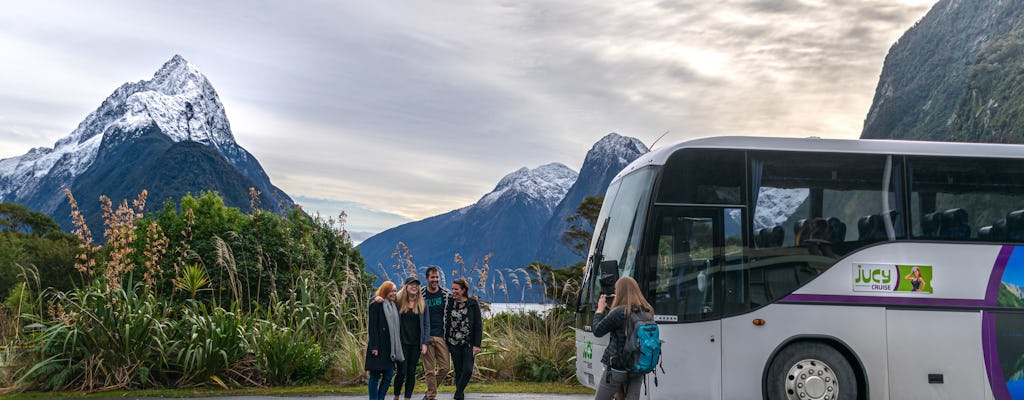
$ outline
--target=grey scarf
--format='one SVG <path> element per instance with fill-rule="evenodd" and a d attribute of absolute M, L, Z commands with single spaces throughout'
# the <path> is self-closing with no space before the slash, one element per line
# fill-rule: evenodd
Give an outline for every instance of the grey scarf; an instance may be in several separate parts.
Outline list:
<path fill-rule="evenodd" d="M 390 334 L 391 352 L 390 356 L 392 361 L 400 362 L 404 362 L 405 358 L 402 349 L 401 341 L 400 337 L 399 318 L 398 310 L 393 302 L 387 300 L 383 302 L 384 312 Z"/>

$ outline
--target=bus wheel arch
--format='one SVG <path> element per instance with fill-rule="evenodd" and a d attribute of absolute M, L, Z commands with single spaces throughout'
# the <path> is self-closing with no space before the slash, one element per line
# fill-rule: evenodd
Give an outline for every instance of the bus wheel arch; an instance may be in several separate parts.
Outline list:
<path fill-rule="evenodd" d="M 763 368 L 762 391 L 763 398 L 773 400 L 787 400 L 786 390 L 796 389 L 794 384 L 799 382 L 799 376 L 795 381 L 788 378 L 789 371 L 797 371 L 808 363 L 797 365 L 800 361 L 811 360 L 828 364 L 828 371 L 817 371 L 827 376 L 839 376 L 840 387 L 855 387 L 855 391 L 841 390 L 839 399 L 864 400 L 868 399 L 868 384 L 863 365 L 859 358 L 847 345 L 837 338 L 826 336 L 801 336 L 792 338 L 777 346 Z M 787 389 L 787 381 L 790 387 Z"/>

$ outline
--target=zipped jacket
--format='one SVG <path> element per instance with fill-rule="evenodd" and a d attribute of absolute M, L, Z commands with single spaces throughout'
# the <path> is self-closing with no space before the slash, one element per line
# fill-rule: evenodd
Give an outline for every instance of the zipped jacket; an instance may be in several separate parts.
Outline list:
<path fill-rule="evenodd" d="M 442 286 L 439 286 L 439 291 L 442 295 L 442 311 L 441 315 L 442 321 L 442 338 L 447 330 L 447 313 L 444 311 L 448 309 L 448 304 L 451 298 L 451 294 L 449 290 Z M 427 286 L 422 286 L 420 292 L 421 296 L 425 299 L 428 292 L 427 290 Z M 430 336 L 429 329 L 429 324 L 427 331 L 428 340 L 428 345 Z M 427 311 L 425 311 L 429 313 L 429 306 Z"/>

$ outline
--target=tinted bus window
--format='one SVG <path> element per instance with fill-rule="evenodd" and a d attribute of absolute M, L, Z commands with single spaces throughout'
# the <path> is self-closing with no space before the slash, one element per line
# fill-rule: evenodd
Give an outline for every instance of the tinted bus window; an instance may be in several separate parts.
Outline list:
<path fill-rule="evenodd" d="M 970 240 L 1024 242 L 1024 162 L 1016 160 L 940 157 L 908 157 L 911 196 L 912 238 L 926 240 Z"/>
<path fill-rule="evenodd" d="M 898 159 L 882 155 L 769 152 L 750 152 L 751 192 L 758 195 L 752 200 L 753 222 L 745 266 L 748 271 L 750 308 L 755 308 L 779 299 L 811 280 L 845 255 L 868 244 L 894 239 L 903 236 L 901 167 Z"/>
<path fill-rule="evenodd" d="M 740 205 L 744 203 L 743 191 L 744 183 L 744 152 L 731 150 L 697 149 L 684 149 L 672 155 L 666 162 L 657 198 L 657 203 L 710 204 Z"/>

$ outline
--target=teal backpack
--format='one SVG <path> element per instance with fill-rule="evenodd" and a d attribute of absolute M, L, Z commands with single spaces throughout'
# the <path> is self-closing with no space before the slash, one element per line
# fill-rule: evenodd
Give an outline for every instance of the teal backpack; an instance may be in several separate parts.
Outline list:
<path fill-rule="evenodd" d="M 631 312 L 627 326 L 627 338 L 622 353 L 628 372 L 634 373 L 645 374 L 652 372 L 660 365 L 661 351 L 661 344 L 659 327 L 649 312 Z"/>

